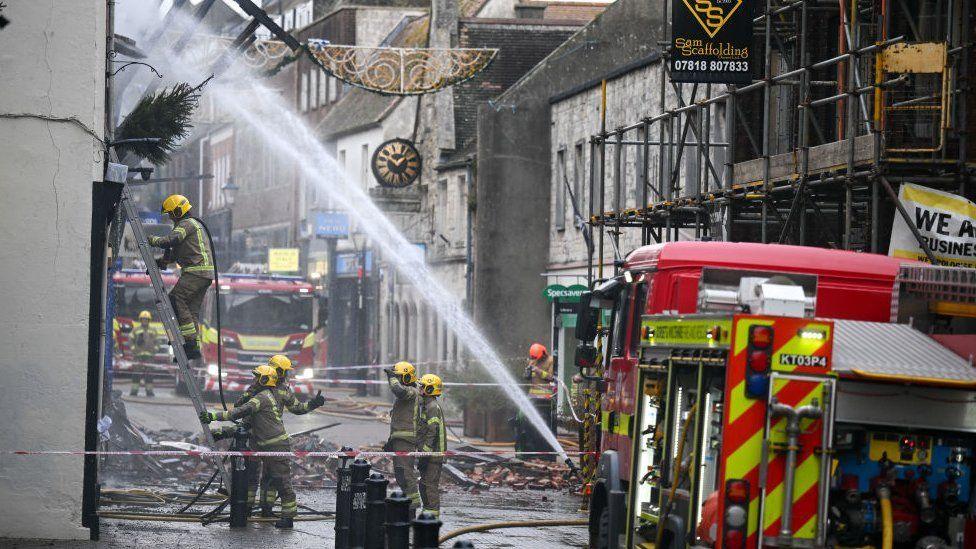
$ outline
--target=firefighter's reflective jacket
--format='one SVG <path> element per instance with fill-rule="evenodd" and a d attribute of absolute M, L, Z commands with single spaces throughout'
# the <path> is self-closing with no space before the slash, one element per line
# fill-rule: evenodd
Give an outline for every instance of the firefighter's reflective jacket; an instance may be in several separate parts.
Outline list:
<path fill-rule="evenodd" d="M 285 382 L 266 390 L 273 391 L 279 406 L 279 411 L 286 409 L 293 414 L 298 415 L 306 414 L 313 410 L 308 401 L 304 402 L 300 402 L 289 383 Z M 252 398 L 263 386 L 255 382 L 244 391 L 236 403 L 242 404 Z"/>
<path fill-rule="evenodd" d="M 418 445 L 422 451 L 437 452 L 446 452 L 446 430 L 443 412 L 436 399 L 428 397 L 420 397 L 418 404 Z M 442 460 L 442 457 L 434 457 L 430 459 Z"/>
<path fill-rule="evenodd" d="M 553 359 L 551 355 L 538 360 L 530 360 L 527 369 L 529 373 L 528 377 L 530 385 L 529 392 L 530 396 L 542 398 L 549 397 L 553 394 L 552 382 L 553 378 Z"/>
<path fill-rule="evenodd" d="M 209 246 L 205 232 L 200 221 L 191 217 L 184 217 L 176 222 L 173 229 L 168 235 L 161 238 L 155 243 L 159 247 L 168 249 L 164 257 L 167 262 L 175 262 L 179 264 L 183 272 L 189 272 L 210 279 L 214 279 L 214 268 L 212 251 Z"/>
<path fill-rule="evenodd" d="M 391 428 L 390 439 L 402 439 L 415 444 L 417 443 L 418 420 L 417 415 L 417 400 L 420 394 L 414 385 L 405 385 L 394 376 L 390 376 L 389 381 L 390 387 L 396 399 L 390 414 L 391 420 Z"/>
<path fill-rule="evenodd" d="M 253 443 L 256 448 L 263 450 L 288 450 L 290 446 L 290 439 L 284 427 L 281 417 L 281 407 L 276 398 L 272 388 L 266 388 L 257 393 L 245 403 L 228 411 L 220 411 L 215 413 L 215 419 L 222 421 L 234 421 L 247 418 L 251 426 L 250 432 Z"/>
<path fill-rule="evenodd" d="M 134 356 L 140 359 L 146 359 L 154 356 L 157 348 L 157 331 L 151 326 L 143 326 L 139 324 L 133 329 L 131 338 Z"/>

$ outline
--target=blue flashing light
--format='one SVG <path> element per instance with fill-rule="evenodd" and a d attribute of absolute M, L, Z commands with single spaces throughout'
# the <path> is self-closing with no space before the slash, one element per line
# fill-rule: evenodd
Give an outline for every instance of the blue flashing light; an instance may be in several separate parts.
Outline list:
<path fill-rule="evenodd" d="M 768 395 L 769 387 L 769 379 L 766 375 L 751 373 L 746 375 L 745 391 L 746 395 L 751 398 L 764 398 Z"/>

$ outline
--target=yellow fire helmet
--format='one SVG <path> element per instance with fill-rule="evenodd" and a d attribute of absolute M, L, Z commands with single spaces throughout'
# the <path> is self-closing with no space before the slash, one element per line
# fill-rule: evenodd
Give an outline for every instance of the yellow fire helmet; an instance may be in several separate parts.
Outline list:
<path fill-rule="evenodd" d="M 161 213 L 166 214 L 170 214 L 178 219 L 184 217 L 190 210 L 192 206 L 189 201 L 185 196 L 177 194 L 169 196 L 162 202 Z"/>
<path fill-rule="evenodd" d="M 286 372 L 293 369 L 292 361 L 285 355 L 280 354 L 276 354 L 269 359 L 268 365 L 283 372 Z"/>
<path fill-rule="evenodd" d="M 275 387 L 278 380 L 277 370 L 272 366 L 265 364 L 266 365 L 261 365 L 255 368 L 252 372 L 262 386 Z"/>
<path fill-rule="evenodd" d="M 141 321 L 145 320 L 146 321 L 151 321 L 152 317 L 151 313 L 147 310 L 142 310 L 138 315 L 138 320 Z"/>
<path fill-rule="evenodd" d="M 402 361 L 394 364 L 393 369 L 396 375 L 400 376 L 403 383 L 407 385 L 412 385 L 416 380 L 416 369 L 410 362 Z"/>
<path fill-rule="evenodd" d="M 421 393 L 428 396 L 440 396 L 442 393 L 442 388 L 443 384 L 441 378 L 434 374 L 424 374 L 419 381 Z"/>

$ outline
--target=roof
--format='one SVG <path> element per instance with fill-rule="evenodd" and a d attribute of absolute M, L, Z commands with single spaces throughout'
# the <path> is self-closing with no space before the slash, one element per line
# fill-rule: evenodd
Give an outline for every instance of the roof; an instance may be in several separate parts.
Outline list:
<path fill-rule="evenodd" d="M 284 276 L 269 274 L 254 274 L 224 273 L 219 275 L 219 281 L 222 289 L 226 289 L 255 290 L 296 290 L 303 289 L 310 291 L 314 289 L 312 285 L 300 277 L 292 276 Z"/>
<path fill-rule="evenodd" d="M 908 325 L 887 323 L 844 320 L 834 320 L 833 371 L 845 377 L 928 385 L 976 385 L 976 369 L 965 360 L 931 338 Z"/>
<path fill-rule="evenodd" d="M 681 241 L 640 247 L 627 256 L 626 267 L 635 269 L 692 267 L 705 266 L 830 275 L 840 278 L 853 275 L 861 279 L 870 278 L 894 281 L 904 260 L 881 255 L 804 246 L 735 242 L 715 242 Z"/>

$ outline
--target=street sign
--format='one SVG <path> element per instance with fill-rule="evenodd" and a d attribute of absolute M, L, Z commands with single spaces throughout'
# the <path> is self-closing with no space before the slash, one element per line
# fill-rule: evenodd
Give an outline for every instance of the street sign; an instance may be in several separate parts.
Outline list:
<path fill-rule="evenodd" d="M 341 277 L 358 276 L 358 269 L 360 265 L 360 260 L 361 254 L 357 252 L 336 253 L 335 275 Z M 365 276 L 370 276 L 370 272 L 372 268 L 372 252 L 368 249 L 365 253 Z"/>
<path fill-rule="evenodd" d="M 315 221 L 315 236 L 323 238 L 338 238 L 336 239 L 348 238 L 350 224 L 348 214 L 341 212 L 316 212 Z"/>
<path fill-rule="evenodd" d="M 544 288 L 543 295 L 551 304 L 555 298 L 564 303 L 573 303 L 578 302 L 582 293 L 588 290 L 586 286 L 577 284 L 568 287 L 558 284 L 553 284 Z"/>
<path fill-rule="evenodd" d="M 753 73 L 753 0 L 672 0 L 672 46 L 669 64 L 672 82 L 689 82 L 747 84 L 751 82 Z"/>
<path fill-rule="evenodd" d="M 299 265 L 299 254 L 300 252 L 298 248 L 268 248 L 268 272 L 296 272 L 300 270 Z"/>

